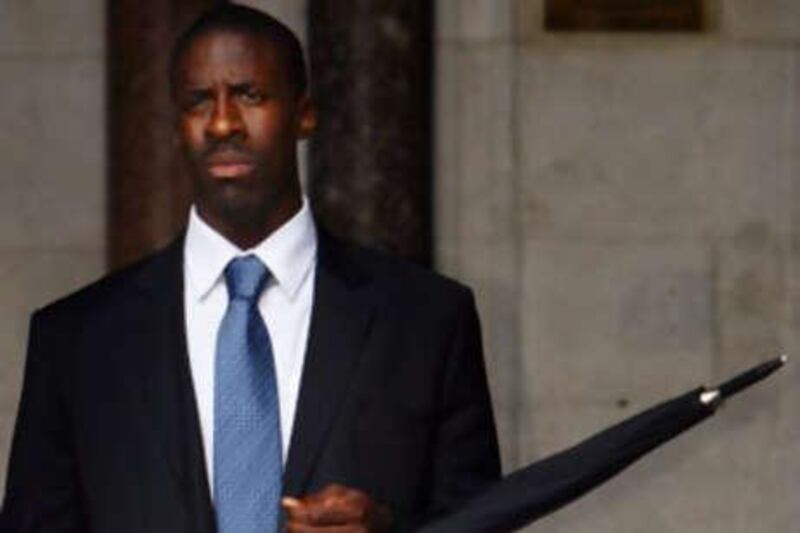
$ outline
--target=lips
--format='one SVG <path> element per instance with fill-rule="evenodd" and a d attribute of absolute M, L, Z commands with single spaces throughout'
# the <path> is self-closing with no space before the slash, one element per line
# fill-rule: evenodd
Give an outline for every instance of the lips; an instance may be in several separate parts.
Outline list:
<path fill-rule="evenodd" d="M 239 154 L 216 153 L 207 158 L 207 167 L 209 174 L 214 177 L 223 179 L 227 179 L 243 177 L 249 174 L 253 171 L 255 165 L 251 160 Z"/>
<path fill-rule="evenodd" d="M 208 168 L 209 172 L 213 177 L 222 178 L 234 178 L 246 176 L 252 172 L 254 164 L 248 163 L 209 163 Z"/>

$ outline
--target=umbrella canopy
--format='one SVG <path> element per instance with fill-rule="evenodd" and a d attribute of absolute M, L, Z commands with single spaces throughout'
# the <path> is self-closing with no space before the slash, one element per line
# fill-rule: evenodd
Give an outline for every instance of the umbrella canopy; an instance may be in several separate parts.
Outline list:
<path fill-rule="evenodd" d="M 712 415 L 722 400 L 765 378 L 787 361 L 785 355 L 747 371 L 713 390 L 702 387 L 655 406 L 595 435 L 573 447 L 516 471 L 478 495 L 458 511 L 422 528 L 419 533 L 494 533 L 518 529 L 562 507 L 600 485 L 649 452 Z"/>

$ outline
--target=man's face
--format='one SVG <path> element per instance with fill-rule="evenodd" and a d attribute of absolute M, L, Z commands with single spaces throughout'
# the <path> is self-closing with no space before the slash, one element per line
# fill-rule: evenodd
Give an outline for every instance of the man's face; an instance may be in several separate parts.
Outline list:
<path fill-rule="evenodd" d="M 195 202 L 200 213 L 210 223 L 221 221 L 225 223 L 261 220 L 299 200 L 296 153 L 296 140 L 308 135 L 313 127 L 313 112 L 305 95 L 297 95 L 290 84 L 276 50 L 266 39 L 244 33 L 217 31 L 200 36 L 185 50 L 178 64 L 175 92 L 179 108 L 177 129 L 180 142 L 187 156 L 193 179 Z"/>

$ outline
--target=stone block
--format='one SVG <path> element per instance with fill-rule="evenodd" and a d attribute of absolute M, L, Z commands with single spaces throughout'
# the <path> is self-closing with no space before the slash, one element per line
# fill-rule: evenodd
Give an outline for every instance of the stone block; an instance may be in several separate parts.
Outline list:
<path fill-rule="evenodd" d="M 711 253 L 705 245 L 690 243 L 650 244 L 646 245 L 533 242 L 528 241 L 524 249 L 521 299 L 523 371 L 525 387 L 523 400 L 528 422 L 521 425 L 520 446 L 525 458 L 549 454 L 656 402 L 704 383 L 711 377 L 711 357 L 714 347 Z"/>
<path fill-rule="evenodd" d="M 462 261 L 447 251 L 464 243 L 489 244 L 512 234 L 516 223 L 516 190 L 513 127 L 513 57 L 511 47 L 502 45 L 482 47 L 477 50 L 463 50 L 455 45 L 443 45 L 438 56 L 443 69 L 437 79 L 436 106 L 440 111 L 437 117 L 436 188 L 438 245 L 445 261 L 439 263 L 445 270 L 459 274 L 472 260 Z"/>
<path fill-rule="evenodd" d="M 516 0 L 514 8 L 514 30 L 520 41 L 524 41 L 539 38 L 546 34 L 545 25 L 545 17 L 544 0 Z"/>
<path fill-rule="evenodd" d="M 514 0 L 441 0 L 436 3 L 436 20 L 438 21 L 437 36 L 438 40 L 470 42 L 492 41 L 511 42 L 513 38 L 513 30 Z"/>
<path fill-rule="evenodd" d="M 0 5 L 0 56 L 49 56 L 58 58 L 77 57 L 102 59 L 104 47 L 104 10 L 105 2 L 101 0 L 71 0 L 67 2 L 56 0 L 4 0 Z"/>
<path fill-rule="evenodd" d="M 800 4 L 793 0 L 760 0 L 756 2 L 749 0 L 718 0 L 719 28 L 724 35 L 732 37 L 772 41 L 776 40 L 787 41 L 796 41 L 800 36 Z"/>
<path fill-rule="evenodd" d="M 792 290 L 800 290 L 800 202 L 793 202 L 790 214 L 791 222 L 790 242 L 789 246 L 790 256 L 789 262 L 790 274 L 790 282 Z M 800 198 L 800 150 L 795 149 L 792 153 L 792 158 L 790 162 L 790 172 L 793 177 L 789 194 L 790 198 Z M 790 127 L 786 133 L 796 147 L 800 144 L 800 105 L 794 105 L 788 112 Z M 792 89 L 795 94 L 800 94 L 800 50 L 796 50 L 793 56 L 792 81 Z M 800 317 L 800 306 L 797 306 L 798 313 Z"/>
<path fill-rule="evenodd" d="M 531 238 L 578 240 L 717 238 L 734 236 L 749 227 L 759 226 L 774 234 L 789 232 L 794 201 L 791 197 L 796 147 L 790 133 L 797 84 L 793 77 L 794 53 L 783 49 L 741 45 L 721 45 L 687 38 L 648 43 L 634 38 L 600 46 L 526 47 L 521 65 L 519 151 L 521 157 L 523 225 Z"/>
<path fill-rule="evenodd" d="M 433 213 L 436 238 L 434 244 L 435 263 L 438 270 L 458 276 L 460 263 L 459 256 L 460 238 L 460 181 L 462 164 L 461 158 L 464 153 L 460 139 L 460 123 L 461 103 L 464 99 L 460 89 L 461 78 L 459 65 L 460 49 L 457 45 L 441 43 L 436 50 L 436 69 L 434 107 L 437 111 L 435 123 L 434 186 L 434 206 Z"/>
<path fill-rule="evenodd" d="M 7 81 L 0 86 L 0 121 L 4 126 L 0 131 L 0 160 L 4 161 L 0 180 L 0 247 L 81 247 L 96 248 L 103 245 L 105 209 L 104 188 L 105 184 L 103 67 L 101 60 L 24 60 L 0 59 L 0 77 Z"/>
<path fill-rule="evenodd" d="M 716 304 L 718 342 L 720 355 L 716 362 L 716 374 L 725 374 L 759 360 L 794 351 L 793 301 L 789 275 L 789 239 L 760 234 L 752 236 L 742 235 L 718 245 Z"/>
<path fill-rule="evenodd" d="M 21 249 L 0 249 L 0 355 L 0 435 L 0 493 L 4 483 L 8 452 L 18 403 L 30 315 L 36 309 L 91 281 L 103 273 L 104 255 L 103 250 L 67 250 L 56 251 Z"/>

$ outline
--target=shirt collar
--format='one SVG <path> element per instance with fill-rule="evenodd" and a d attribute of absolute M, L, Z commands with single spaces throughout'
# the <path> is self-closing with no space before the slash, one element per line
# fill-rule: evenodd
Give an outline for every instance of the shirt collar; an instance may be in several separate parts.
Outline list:
<path fill-rule="evenodd" d="M 254 253 L 266 265 L 279 288 L 285 292 L 290 299 L 294 298 L 302 283 L 316 261 L 317 237 L 307 198 L 303 197 L 301 209 L 290 219 L 261 242 L 249 250 L 242 250 L 229 241 L 210 226 L 199 216 L 195 207 L 191 207 L 185 243 L 185 257 L 188 282 L 191 284 L 192 293 L 197 300 L 203 300 L 222 277 L 224 269 L 233 258 Z"/>

